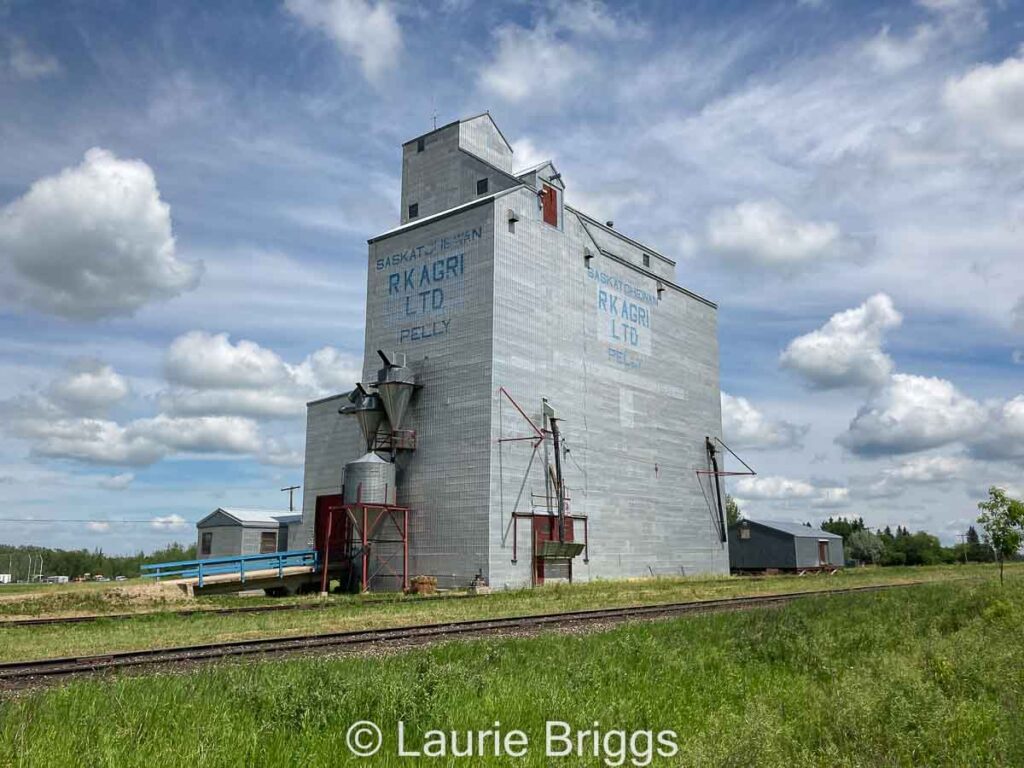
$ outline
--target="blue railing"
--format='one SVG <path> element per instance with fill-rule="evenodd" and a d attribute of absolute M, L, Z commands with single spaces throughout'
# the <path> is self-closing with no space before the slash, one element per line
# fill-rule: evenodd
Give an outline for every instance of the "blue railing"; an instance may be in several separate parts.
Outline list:
<path fill-rule="evenodd" d="M 198 578 L 198 586 L 203 587 L 205 577 L 223 574 L 238 574 L 240 582 L 245 583 L 248 573 L 277 569 L 279 578 L 284 576 L 284 569 L 294 567 L 312 567 L 315 571 L 318 567 L 318 550 L 297 550 L 265 554 L 214 558 L 143 565 L 141 569 L 144 577 Z"/>

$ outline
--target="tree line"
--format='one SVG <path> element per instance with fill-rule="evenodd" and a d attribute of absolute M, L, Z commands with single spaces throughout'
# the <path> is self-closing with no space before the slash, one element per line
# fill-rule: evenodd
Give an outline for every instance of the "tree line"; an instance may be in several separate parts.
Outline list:
<path fill-rule="evenodd" d="M 991 548 L 983 544 L 977 530 L 973 525 L 968 528 L 964 541 L 948 547 L 942 545 L 938 537 L 924 531 L 911 532 L 907 527 L 897 526 L 894 532 L 890 526 L 874 531 L 867 528 L 862 518 L 850 520 L 830 518 L 820 525 L 822 530 L 843 536 L 844 549 L 847 559 L 886 566 L 944 564 L 959 562 L 993 562 L 995 557 Z"/>
<path fill-rule="evenodd" d="M 981 513 L 977 519 L 981 532 L 973 525 L 969 526 L 962 541 L 948 547 L 942 545 L 938 537 L 924 531 L 912 532 L 904 526 L 897 526 L 894 532 L 890 526 L 872 531 L 866 526 L 862 518 L 851 519 L 830 517 L 820 525 L 821 530 L 842 536 L 846 559 L 885 566 L 949 564 L 959 562 L 1000 562 L 1001 575 L 1004 560 L 1021 559 L 1020 548 L 1024 540 L 1024 502 L 1009 497 L 1003 489 L 991 487 L 988 499 L 977 504 Z M 729 526 L 743 518 L 738 503 L 730 496 L 726 496 L 726 510 Z"/>
<path fill-rule="evenodd" d="M 146 555 L 142 550 L 135 555 L 115 556 L 104 554 L 102 549 L 88 550 L 66 550 L 35 546 L 14 546 L 0 544 L 0 573 L 11 573 L 13 581 L 23 581 L 40 572 L 40 557 L 43 576 L 62 575 L 73 579 L 86 574 L 96 575 L 101 574 L 109 578 L 124 576 L 129 578 L 139 576 L 141 565 L 195 559 L 197 555 L 195 544 L 188 547 L 175 543 Z"/>

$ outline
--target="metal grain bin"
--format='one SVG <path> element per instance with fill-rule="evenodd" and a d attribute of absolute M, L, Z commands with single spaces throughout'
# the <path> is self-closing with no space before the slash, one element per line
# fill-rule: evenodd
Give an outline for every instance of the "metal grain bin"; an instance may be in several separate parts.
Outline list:
<path fill-rule="evenodd" d="M 396 504 L 396 470 L 394 464 L 383 459 L 372 451 L 359 458 L 346 464 L 344 470 L 344 503 Z"/>

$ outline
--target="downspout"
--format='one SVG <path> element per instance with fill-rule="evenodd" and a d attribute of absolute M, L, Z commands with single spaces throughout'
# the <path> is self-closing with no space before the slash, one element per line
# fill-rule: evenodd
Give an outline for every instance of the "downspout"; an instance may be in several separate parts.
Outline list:
<path fill-rule="evenodd" d="M 711 464 L 715 481 L 715 486 L 718 510 L 719 514 L 720 536 L 721 542 L 725 543 L 727 540 L 725 518 L 722 496 L 719 477 L 719 469 L 716 454 L 716 449 L 710 437 L 706 437 L 706 447 Z"/>
<path fill-rule="evenodd" d="M 563 480 L 561 462 L 560 435 L 557 424 L 559 420 L 553 417 L 549 417 L 552 433 L 555 457 L 556 487 L 558 509 L 559 541 L 562 544 L 565 540 L 565 501 L 563 489 Z"/>

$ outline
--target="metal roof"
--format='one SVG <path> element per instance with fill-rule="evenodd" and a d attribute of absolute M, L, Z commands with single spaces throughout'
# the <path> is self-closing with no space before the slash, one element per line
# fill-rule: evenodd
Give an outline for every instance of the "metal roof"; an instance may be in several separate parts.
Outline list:
<path fill-rule="evenodd" d="M 285 525 L 301 521 L 301 513 L 297 512 L 244 508 L 227 508 L 219 507 L 196 524 L 201 524 L 217 513 L 222 513 L 235 520 L 243 526 L 274 526 Z"/>
<path fill-rule="evenodd" d="M 676 261 L 660 253 L 651 247 L 632 238 L 618 230 L 605 224 L 576 208 L 571 208 L 577 215 L 586 222 L 594 225 L 609 234 L 621 240 L 623 240 L 665 262 L 676 267 Z"/>
<path fill-rule="evenodd" d="M 459 213 L 472 208 L 490 203 L 496 199 L 518 189 L 524 188 L 526 184 L 520 183 L 518 185 L 481 197 L 472 200 L 438 212 L 408 221 L 366 241 L 371 244 L 396 234 L 401 233 L 454 214 Z"/>
<path fill-rule="evenodd" d="M 756 520 L 743 520 L 740 524 L 744 522 L 750 523 L 791 535 L 800 538 L 809 538 L 820 539 L 824 538 L 835 539 L 842 539 L 842 536 L 794 522 L 787 522 Z"/>
<path fill-rule="evenodd" d="M 505 136 L 488 110 L 471 116 L 457 119 L 413 138 L 403 143 L 403 147 L 414 142 L 438 132 L 443 131 L 456 125 L 460 125 L 486 116 L 488 118 L 507 147 L 514 152 L 512 146 Z"/>
<path fill-rule="evenodd" d="M 548 159 L 528 167 L 514 171 L 512 175 L 518 178 L 527 174 L 535 172 L 549 165 L 557 171 L 552 160 Z"/>

